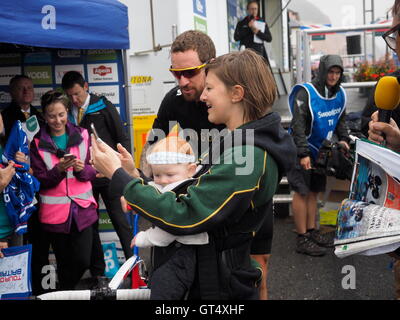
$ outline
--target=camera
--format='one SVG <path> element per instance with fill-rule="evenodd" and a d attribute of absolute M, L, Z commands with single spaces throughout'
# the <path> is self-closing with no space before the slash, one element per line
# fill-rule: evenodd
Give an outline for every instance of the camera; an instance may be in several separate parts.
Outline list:
<path fill-rule="evenodd" d="M 354 160 L 351 154 L 342 144 L 325 139 L 322 143 L 320 148 L 318 154 L 317 158 L 315 162 L 315 172 L 322 175 L 333 176 L 338 179 L 345 180 L 351 180 L 353 169 Z"/>
<path fill-rule="evenodd" d="M 322 143 L 322 144 L 319 150 L 315 163 L 315 168 L 317 173 L 323 175 L 333 176 L 336 170 L 331 166 L 329 164 L 331 156 L 333 144 L 331 141 L 325 139 Z"/>

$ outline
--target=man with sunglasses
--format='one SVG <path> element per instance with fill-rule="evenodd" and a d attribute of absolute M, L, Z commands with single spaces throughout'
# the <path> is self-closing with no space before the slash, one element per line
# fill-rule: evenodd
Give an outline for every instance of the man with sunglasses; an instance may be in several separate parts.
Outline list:
<path fill-rule="evenodd" d="M 189 30 L 179 35 L 172 44 L 171 51 L 171 65 L 169 70 L 176 79 L 178 85 L 169 92 L 166 95 L 161 103 L 157 116 L 153 124 L 153 129 L 148 140 L 150 144 L 158 140 L 153 137 L 158 136 L 158 129 L 167 135 L 176 122 L 189 138 L 194 151 L 197 156 L 208 149 L 210 137 L 202 130 L 206 129 L 210 130 L 215 128 L 221 130 L 225 127 L 221 125 L 214 125 L 208 121 L 207 105 L 199 100 L 205 86 L 205 67 L 208 61 L 216 57 L 216 50 L 213 42 L 209 36 L 199 31 Z M 145 148 L 142 155 L 144 155 L 147 148 Z"/>
<path fill-rule="evenodd" d="M 177 122 L 180 129 L 184 130 L 185 135 L 189 136 L 189 141 L 197 159 L 202 152 L 208 149 L 210 137 L 202 135 L 201 129 L 206 129 L 210 130 L 215 128 L 219 130 L 224 129 L 223 125 L 216 126 L 208 121 L 207 105 L 199 99 L 204 89 L 206 77 L 204 68 L 210 60 L 216 58 L 216 50 L 212 39 L 207 35 L 199 31 L 189 30 L 179 35 L 174 41 L 171 47 L 171 65 L 169 69 L 177 82 L 177 86 L 168 92 L 163 99 L 160 106 L 147 142 L 142 151 L 140 167 L 146 176 L 151 177 L 152 173 L 150 167 L 147 163 L 146 158 L 147 151 L 151 145 L 159 140 L 168 134 Z M 170 256 L 170 251 L 165 251 L 162 257 L 159 256 L 159 251 L 155 251 L 151 254 L 153 263 L 157 264 L 157 260 L 163 260 Z M 152 226 L 146 219 L 139 219 L 139 230 L 145 230 Z M 148 256 L 148 249 L 143 248 L 141 251 L 141 256 Z"/>
<path fill-rule="evenodd" d="M 393 16 L 393 21 L 392 28 L 383 34 L 382 37 L 385 41 L 388 47 L 395 53 L 400 54 L 400 48 L 397 44 L 399 40 L 400 20 L 399 21 Z M 368 125 L 372 115 L 377 109 L 374 98 L 375 92 L 375 87 L 369 95 L 365 106 L 362 113 L 361 130 L 364 135 L 368 137 Z M 400 108 L 398 107 L 392 111 L 391 116 L 396 123 L 400 126 Z M 400 77 L 400 70 L 398 70 L 386 75 L 391 76 Z"/>

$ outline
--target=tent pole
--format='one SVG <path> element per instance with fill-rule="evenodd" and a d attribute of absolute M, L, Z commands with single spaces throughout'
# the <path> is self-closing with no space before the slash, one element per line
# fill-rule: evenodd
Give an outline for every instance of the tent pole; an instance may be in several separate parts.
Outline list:
<path fill-rule="evenodd" d="M 133 105 L 132 101 L 133 97 L 132 98 L 130 90 L 131 86 L 129 76 L 131 74 L 130 69 L 128 50 L 122 50 L 123 67 L 124 73 L 124 85 L 123 85 L 125 97 L 126 105 L 127 122 L 127 126 L 129 131 L 128 134 L 130 138 L 130 144 L 131 150 L 129 150 L 132 155 L 134 151 L 133 122 L 132 116 L 133 118 L 132 110 L 131 106 Z"/>

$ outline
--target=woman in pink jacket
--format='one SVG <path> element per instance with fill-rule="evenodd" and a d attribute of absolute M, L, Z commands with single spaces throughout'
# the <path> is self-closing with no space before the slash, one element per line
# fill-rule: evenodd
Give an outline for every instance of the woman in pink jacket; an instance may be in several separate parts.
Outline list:
<path fill-rule="evenodd" d="M 97 204 L 93 196 L 91 181 L 96 177 L 96 172 L 89 163 L 90 154 L 89 150 L 90 142 L 87 130 L 70 123 L 67 118 L 69 101 L 67 97 L 56 91 L 49 91 L 42 98 L 42 106 L 46 125 L 36 135 L 31 144 L 31 164 L 34 175 L 42 184 L 39 193 L 40 197 L 39 218 L 43 231 L 48 232 L 57 262 L 57 270 L 59 281 L 59 290 L 72 290 L 79 281 L 85 270 L 89 268 L 92 244 L 93 240 L 92 227 L 98 218 L 96 210 Z"/>

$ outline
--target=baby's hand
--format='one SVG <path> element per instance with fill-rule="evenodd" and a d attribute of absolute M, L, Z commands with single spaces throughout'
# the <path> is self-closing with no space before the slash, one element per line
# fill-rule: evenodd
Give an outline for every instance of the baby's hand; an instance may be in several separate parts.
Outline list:
<path fill-rule="evenodd" d="M 8 242 L 0 242 L 0 258 L 3 258 L 4 256 L 5 255 L 1 252 L 1 248 L 2 249 L 8 248 Z"/>
<path fill-rule="evenodd" d="M 138 213 L 134 211 L 130 205 L 129 205 L 123 195 L 120 199 L 120 201 L 123 212 L 127 213 L 130 212 L 134 215 L 135 215 Z"/>
<path fill-rule="evenodd" d="M 130 248 L 133 248 L 135 245 L 136 236 L 132 239 L 131 243 Z"/>
<path fill-rule="evenodd" d="M 121 196 L 120 201 L 123 212 L 127 213 L 127 212 L 131 211 L 130 207 L 127 202 L 125 198 L 123 197 L 125 196 Z"/>

